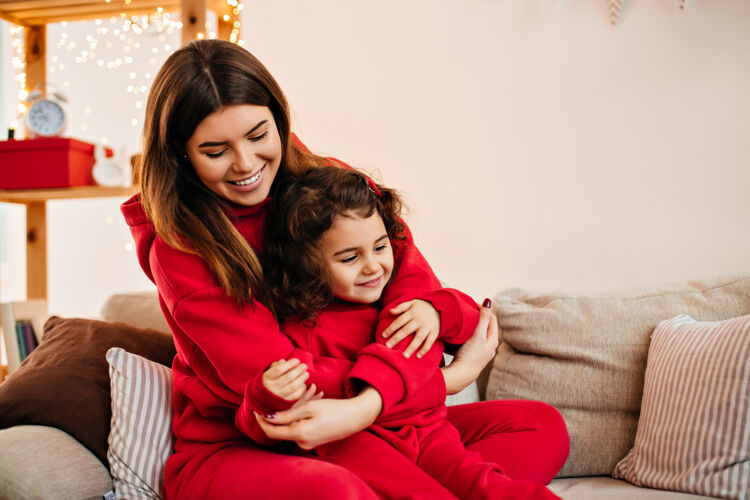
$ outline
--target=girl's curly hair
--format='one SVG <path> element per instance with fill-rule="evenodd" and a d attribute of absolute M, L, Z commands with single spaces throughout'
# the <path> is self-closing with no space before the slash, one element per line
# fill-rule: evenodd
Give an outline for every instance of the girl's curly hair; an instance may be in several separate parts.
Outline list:
<path fill-rule="evenodd" d="M 388 236 L 394 244 L 404 238 L 404 225 L 400 218 L 402 203 L 396 191 L 375 184 L 362 174 L 354 170 L 338 167 L 315 167 L 298 176 L 289 176 L 276 184 L 271 193 L 272 199 L 265 223 L 263 270 L 268 289 L 269 305 L 280 321 L 288 318 L 313 319 L 318 311 L 333 301 L 329 282 L 320 252 L 319 243 L 324 233 L 330 229 L 337 216 L 344 216 L 351 212 L 360 217 L 367 218 L 377 211 L 384 223 Z"/>

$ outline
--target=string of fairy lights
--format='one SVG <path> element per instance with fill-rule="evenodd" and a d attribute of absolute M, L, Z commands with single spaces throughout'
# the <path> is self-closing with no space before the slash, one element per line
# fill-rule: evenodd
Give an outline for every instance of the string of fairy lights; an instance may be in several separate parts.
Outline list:
<path fill-rule="evenodd" d="M 144 105 L 144 97 L 157 70 L 156 66 L 161 60 L 157 55 L 167 56 L 178 48 L 169 43 L 168 35 L 181 31 L 183 24 L 177 15 L 168 12 L 158 6 L 151 15 L 132 16 L 124 12 L 108 19 L 95 19 L 94 32 L 87 35 L 84 43 L 75 43 L 66 30 L 68 22 L 61 22 L 62 29 L 53 44 L 56 49 L 75 53 L 75 64 L 95 64 L 102 69 L 109 70 L 128 67 L 137 59 L 147 58 L 152 69 L 144 72 L 129 71 L 124 90 L 129 94 L 136 96 L 135 107 L 140 111 Z M 28 89 L 25 61 L 24 27 L 11 24 L 10 30 L 12 53 L 12 64 L 18 89 L 18 116 L 11 124 L 11 128 L 18 128 L 21 117 L 27 112 L 29 95 L 34 89 Z M 245 41 L 240 38 L 240 25 L 239 16 L 244 8 L 238 0 L 226 0 L 226 4 L 231 8 L 232 16 L 224 13 L 223 22 L 229 22 L 234 18 L 228 40 L 243 46 Z M 65 71 L 66 65 L 55 55 L 48 55 L 47 73 L 49 81 L 54 81 L 56 73 Z M 197 34 L 198 38 L 217 38 L 218 26 L 209 19 L 204 31 Z M 144 54 L 143 36 L 156 36 L 162 47 L 151 47 L 149 53 Z M 62 81 L 62 90 L 70 86 L 70 81 Z M 134 118 L 130 122 L 135 128 L 139 125 L 138 120 Z M 92 113 L 89 106 L 82 109 L 86 115 Z M 86 123 L 80 123 L 82 130 L 87 128 Z M 102 0 L 108 4 L 112 0 Z"/>

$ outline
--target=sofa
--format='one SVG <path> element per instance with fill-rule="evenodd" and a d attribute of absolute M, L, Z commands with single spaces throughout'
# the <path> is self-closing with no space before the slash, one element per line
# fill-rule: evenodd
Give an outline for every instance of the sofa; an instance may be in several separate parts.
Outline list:
<path fill-rule="evenodd" d="M 675 409 L 663 389 L 669 376 L 662 366 L 650 364 L 663 351 L 656 351 L 651 339 L 687 339 L 686 329 L 707 331 L 739 329 L 738 342 L 725 350 L 736 358 L 720 357 L 722 366 L 738 364 L 732 376 L 742 380 L 737 404 L 742 412 L 750 403 L 749 363 L 745 357 L 750 310 L 750 274 L 591 294 L 560 292 L 538 294 L 520 289 L 503 290 L 492 299 L 502 333 L 497 355 L 474 384 L 460 394 L 449 398 L 448 405 L 482 399 L 516 398 L 537 399 L 553 404 L 564 416 L 571 436 L 571 452 L 567 462 L 549 488 L 563 499 L 708 499 L 715 490 L 724 498 L 750 499 L 743 470 L 750 471 L 747 444 L 717 468 L 740 467 L 732 480 L 733 491 L 707 489 L 693 479 L 668 488 L 642 474 L 644 457 L 661 447 L 648 447 L 648 434 L 663 435 L 655 420 L 641 412 L 641 403 L 649 402 L 649 413 L 664 406 L 681 415 L 688 410 Z M 76 498 L 114 498 L 114 491 L 123 496 L 122 464 L 115 465 L 114 443 L 127 450 L 129 438 L 112 438 L 116 431 L 123 433 L 121 409 L 111 408 L 107 380 L 98 380 L 99 388 L 89 392 L 88 364 L 96 364 L 97 378 L 113 377 L 111 401 L 114 408 L 115 374 L 110 356 L 114 345 L 150 359 L 169 377 L 168 363 L 174 352 L 155 292 L 115 294 L 105 301 L 98 320 L 50 318 L 41 345 L 0 388 L 0 498 L 19 499 Z M 679 350 L 679 367 L 688 371 L 672 378 L 679 389 L 693 374 L 702 378 L 705 365 L 692 365 L 691 352 L 703 352 L 702 346 Z M 750 436 L 750 411 L 733 423 L 737 435 Z M 94 342 L 99 350 L 92 360 L 79 357 Z M 675 427 L 679 414 L 665 416 L 668 430 Z M 736 450 L 738 443 L 726 440 L 719 451 Z M 102 428 L 93 437 L 87 434 L 95 426 Z M 689 431 L 677 441 L 689 442 Z M 99 357 L 106 351 L 109 367 Z M 166 395 L 161 404 L 172 405 Z"/>

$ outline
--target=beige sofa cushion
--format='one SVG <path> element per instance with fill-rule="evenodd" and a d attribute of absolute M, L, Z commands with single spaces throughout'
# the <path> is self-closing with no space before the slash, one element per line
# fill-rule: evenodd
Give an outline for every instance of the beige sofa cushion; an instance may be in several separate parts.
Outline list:
<path fill-rule="evenodd" d="M 610 475 L 617 462 L 625 456 L 633 445 L 639 412 L 650 335 L 660 321 L 684 313 L 703 321 L 714 321 L 750 313 L 750 274 L 699 281 L 691 281 L 660 286 L 596 294 L 568 293 L 534 294 L 518 289 L 501 292 L 493 300 L 503 338 L 491 370 L 486 393 L 487 399 L 523 398 L 546 401 L 559 409 L 565 418 L 571 438 L 570 457 L 557 477 Z"/>
<path fill-rule="evenodd" d="M 59 429 L 43 426 L 22 425 L 0 431 L 0 498 L 20 500 L 43 499 L 92 499 L 101 500 L 106 493 L 112 491 L 112 480 L 107 470 L 96 457 L 72 437 Z"/>
<path fill-rule="evenodd" d="M 700 500 L 713 498 L 700 495 L 648 488 L 638 487 L 624 481 L 605 477 L 588 477 L 584 478 L 576 478 L 556 479 L 548 486 L 550 490 L 565 500 L 689 500 Z"/>

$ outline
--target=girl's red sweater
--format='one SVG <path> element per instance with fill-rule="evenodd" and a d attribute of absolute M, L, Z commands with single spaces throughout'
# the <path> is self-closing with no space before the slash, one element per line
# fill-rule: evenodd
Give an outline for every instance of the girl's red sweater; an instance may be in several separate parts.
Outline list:
<path fill-rule="evenodd" d="M 348 372 L 362 351 L 377 341 L 376 327 L 380 310 L 379 304 L 358 304 L 347 302 L 337 302 L 326 307 L 318 313 L 314 321 L 287 320 L 282 323 L 282 331 L 301 349 L 312 352 L 313 356 L 338 358 L 349 361 L 349 366 L 342 365 L 340 377 L 336 378 L 333 372 L 322 378 L 314 375 L 308 379 L 307 384 L 315 383 L 318 390 L 322 390 L 325 397 L 340 398 L 346 397 L 342 383 L 346 378 Z M 430 374 L 422 383 L 422 387 L 412 395 L 393 405 L 388 411 L 381 413 L 375 423 L 379 427 L 391 429 L 407 426 L 425 426 L 445 417 L 444 405 L 446 394 L 445 380 L 440 370 L 444 341 L 462 345 L 470 338 L 477 325 L 479 314 L 476 302 L 468 296 L 457 290 L 446 288 L 434 293 L 452 297 L 455 308 L 441 313 L 443 317 L 450 317 L 441 330 L 441 339 L 436 341 L 428 354 L 428 358 L 435 361 Z M 408 346 L 411 337 L 405 341 Z"/>
<path fill-rule="evenodd" d="M 383 413 L 388 412 L 394 405 L 411 397 L 433 374 L 440 355 L 436 348 L 420 360 L 413 356 L 406 360 L 402 354 L 409 338 L 391 350 L 381 343 L 373 343 L 360 350 L 354 363 L 333 357 L 319 356 L 298 348 L 280 330 L 277 321 L 268 309 L 257 301 L 240 310 L 235 299 L 226 295 L 213 277 L 206 263 L 201 257 L 171 247 L 155 234 L 154 226 L 145 213 L 138 194 L 122 205 L 121 210 L 135 240 L 140 264 L 147 275 L 156 285 L 162 310 L 172 331 L 177 352 L 173 364 L 175 452 L 187 451 L 197 445 L 250 438 L 261 444 L 272 444 L 259 427 L 253 415 L 255 409 L 269 412 L 289 404 L 264 390 L 260 376 L 272 361 L 297 357 L 306 364 L 313 378 L 323 385 L 330 385 L 326 380 L 343 380 L 342 393 L 350 398 L 365 384 L 373 385 L 383 397 Z M 441 314 L 442 331 L 449 335 L 466 329 L 454 296 L 440 291 L 440 283 L 415 245 L 410 231 L 406 228 L 406 238 L 395 252 L 397 270 L 383 297 L 377 332 L 383 331 L 394 318 L 387 310 L 401 302 L 415 298 L 427 299 Z M 263 251 L 263 225 L 269 199 L 252 207 L 233 206 L 231 214 L 239 231 L 259 254 Z"/>

